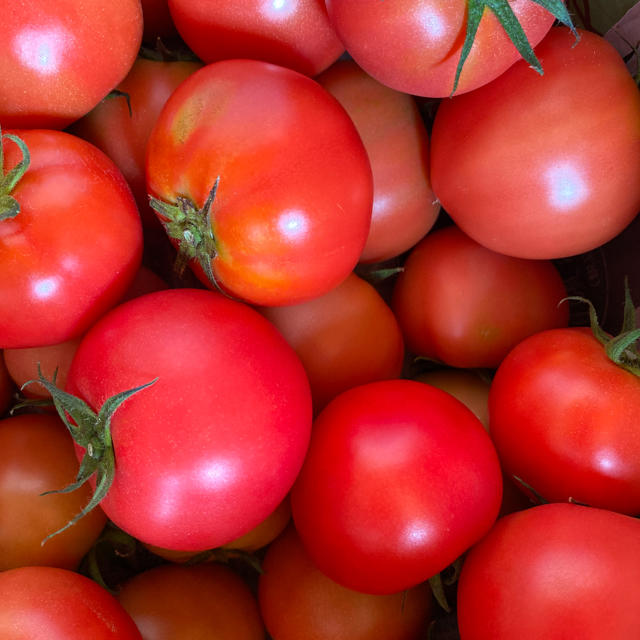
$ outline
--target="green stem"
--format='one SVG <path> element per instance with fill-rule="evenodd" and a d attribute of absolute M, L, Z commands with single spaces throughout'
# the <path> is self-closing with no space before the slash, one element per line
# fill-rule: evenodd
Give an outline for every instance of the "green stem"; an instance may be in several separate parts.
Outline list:
<path fill-rule="evenodd" d="M 20 211 L 20 203 L 10 194 L 26 172 L 30 164 L 30 153 L 28 147 L 22 139 L 13 134 L 2 134 L 0 130 L 0 222 L 17 216 Z M 4 155 L 3 142 L 6 138 L 17 145 L 21 153 L 21 160 L 9 171 L 5 175 L 4 168 Z"/>

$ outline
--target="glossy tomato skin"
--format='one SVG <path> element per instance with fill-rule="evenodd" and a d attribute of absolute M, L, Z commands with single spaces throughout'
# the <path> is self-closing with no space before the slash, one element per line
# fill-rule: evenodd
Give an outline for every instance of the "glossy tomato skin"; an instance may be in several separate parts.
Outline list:
<path fill-rule="evenodd" d="M 200 551 L 223 545 L 252 529 L 267 517 L 286 496 L 299 470 L 308 445 L 311 422 L 311 399 L 308 382 L 299 359 L 273 326 L 250 307 L 205 289 L 174 289 L 148 294 L 119 306 L 103 317 L 84 337 L 76 353 L 67 380 L 67 391 L 81 397 L 96 410 L 108 397 L 158 378 L 156 383 L 127 400 L 112 417 L 111 430 L 116 461 L 115 481 L 101 504 L 111 521 L 143 542 L 169 549 Z"/>
<path fill-rule="evenodd" d="M 72 638 L 91 638 L 95 640 L 143 640 L 141 635 L 132 619 L 112 595 L 93 581 L 77 573 L 64 569 L 48 567 L 21 567 L 0 573 L 0 636 L 14 640 L 68 640 Z"/>
<path fill-rule="evenodd" d="M 279 640 L 344 640 L 417 640 L 424 637 L 432 611 L 432 598 L 429 584 L 423 583 L 401 593 L 378 595 L 365 594 L 348 589 L 332 581 L 313 564 L 293 526 L 289 528 L 270 545 L 263 561 L 258 587 L 258 599 L 265 624 L 271 635 Z"/>
<path fill-rule="evenodd" d="M 336 582 L 351 589 L 374 594 L 394 593 L 423 582 L 445 568 L 489 530 L 498 514 L 502 494 L 501 471 L 493 445 L 479 420 L 460 402 L 445 392 L 421 383 L 407 380 L 391 380 L 363 385 L 345 392 L 333 400 L 316 419 L 308 455 L 291 494 L 293 519 L 305 547 L 316 566 Z"/>
<path fill-rule="evenodd" d="M 244 58 L 260 60 L 287 67 L 311 76 L 323 71 L 344 52 L 344 47 L 330 24 L 323 0 L 246 0 L 242 2 L 227 3 L 214 0 L 169 0 L 169 8 L 174 22 L 183 39 L 199 58 L 208 63 L 227 59 Z"/>
<path fill-rule="evenodd" d="M 106 522 L 106 518 L 100 507 L 94 510 L 74 526 L 41 544 L 45 537 L 61 528 L 84 508 L 92 495 L 88 485 L 77 491 L 63 494 L 40 495 L 47 491 L 62 489 L 74 482 L 78 469 L 73 442 L 66 428 L 56 416 L 39 414 L 24 414 L 0 420 L 0 510 L 5 515 L 0 531 L 0 571 L 26 566 L 51 566 L 74 570 L 98 537 Z"/>
<path fill-rule="evenodd" d="M 496 368 L 511 349 L 524 338 L 542 330 L 566 326 L 569 318 L 568 303 L 559 304 L 568 295 L 562 278 L 551 261 L 519 259 L 494 252 L 474 241 L 456 227 L 450 226 L 430 233 L 412 249 L 394 286 L 392 306 L 403 332 L 408 348 L 417 355 L 432 358 L 451 366 L 463 368 Z"/>
<path fill-rule="evenodd" d="M 372 174 L 366 151 L 351 120 L 336 100 L 313 80 L 294 71 L 262 62 L 246 60 L 232 60 L 209 64 L 182 83 L 167 102 L 150 137 L 147 160 L 147 179 L 150 195 L 173 204 L 179 194 L 202 207 L 217 177 L 221 178 L 211 210 L 211 227 L 216 247 L 210 266 L 221 287 L 235 296 L 259 305 L 295 304 L 327 292 L 346 278 L 358 261 L 369 230 L 372 204 Z M 193 269 L 205 283 L 211 286 L 199 265 L 193 262 Z"/>
<path fill-rule="evenodd" d="M 632 515 L 640 514 L 640 439 L 636 417 L 640 408 L 640 379 L 613 363 L 606 355 L 603 347 L 586 328 L 554 329 L 531 336 L 516 347 L 501 364 L 492 383 L 489 400 L 491 434 L 506 471 L 520 478 L 548 501 L 575 501 Z"/>
<path fill-rule="evenodd" d="M 61 129 L 87 113 L 123 79 L 136 58 L 142 37 L 142 12 L 139 0 L 115 0 L 107 5 L 100 0 L 58 0 L 52 3 L 45 0 L 20 1 L 11 4 L 11 11 L 7 11 L 0 26 L 0 38 L 5 44 L 0 55 L 0 124 L 5 128 L 46 128 Z"/>
<path fill-rule="evenodd" d="M 458 585 L 458 620 L 461 640 L 534 639 L 562 640 L 570 638 L 589 640 L 637 638 L 640 634 L 640 596 L 636 586 L 640 562 L 640 521 L 609 511 L 574 505 L 557 503 L 538 506 L 501 518 L 488 535 L 466 555 Z"/>
<path fill-rule="evenodd" d="M 365 146 L 373 171 L 374 195 L 371 224 L 368 237 L 359 262 L 369 263 L 383 261 L 399 255 L 413 246 L 431 229 L 441 208 L 431 189 L 429 170 L 429 145 L 428 134 L 414 99 L 410 96 L 380 84 L 350 60 L 340 60 L 315 79 L 338 99 L 353 120 Z"/>
<path fill-rule="evenodd" d="M 34 347 L 59 343 L 81 335 L 101 315 L 119 300 L 133 279 L 140 264 L 142 252 L 142 231 L 139 214 L 130 190 L 118 169 L 104 154 L 92 145 L 67 133 L 49 130 L 22 130 L 13 132 L 25 142 L 31 154 L 31 165 L 11 194 L 22 207 L 17 216 L 0 221 L 0 346 L 8 348 Z M 16 143 L 4 139 L 5 169 L 15 166 L 21 158 Z"/>
<path fill-rule="evenodd" d="M 447 97 L 453 92 L 455 75 L 465 37 L 467 21 L 467 3 L 463 0 L 396 0 L 392 2 L 381 2 L 377 0 L 326 0 L 330 20 L 354 60 L 368 73 L 382 83 L 399 91 L 415 95 L 431 97 Z M 517 61 L 520 56 L 493 13 L 485 10 L 472 48 L 462 72 L 456 94 L 471 91 L 495 79 Z M 555 18 L 532 0 L 515 0 L 508 3 L 521 24 L 532 46 L 537 45 L 551 27 Z"/>
<path fill-rule="evenodd" d="M 601 36 L 584 31 L 578 44 L 566 28 L 554 28 L 536 50 L 546 73 L 540 77 L 521 61 L 500 77 L 480 90 L 442 102 L 436 114 L 431 140 L 432 182 L 435 193 L 458 226 L 476 241 L 497 252 L 523 258 L 548 259 L 580 254 L 603 244 L 627 227 L 640 208 L 640 184 L 636 179 L 640 156 L 640 95 L 618 52 Z"/>

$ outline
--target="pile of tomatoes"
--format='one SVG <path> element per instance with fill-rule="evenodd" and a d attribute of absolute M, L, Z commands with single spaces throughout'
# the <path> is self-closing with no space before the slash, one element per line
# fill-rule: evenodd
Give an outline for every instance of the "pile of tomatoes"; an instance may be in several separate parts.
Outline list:
<path fill-rule="evenodd" d="M 640 92 L 619 54 L 601 35 L 574 26 L 563 3 L 550 0 L 428 2 L 419 0 L 246 0 L 219 4 L 211 0 L 33 0 L 14 4 L 0 26 L 0 597 L 0 634 L 3 638 L 365 640 L 555 640 L 629 640 L 640 636 L 640 379 L 634 292 L 626 289 L 619 334 L 599 326 L 598 309 L 571 291 L 558 264 L 604 246 L 628 229 L 640 209 Z M 576 326 L 576 307 L 589 313 L 591 326 Z"/>

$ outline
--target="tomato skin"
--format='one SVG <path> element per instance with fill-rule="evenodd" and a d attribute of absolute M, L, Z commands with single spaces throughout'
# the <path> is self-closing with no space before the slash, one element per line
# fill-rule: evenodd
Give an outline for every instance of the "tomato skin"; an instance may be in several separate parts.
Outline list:
<path fill-rule="evenodd" d="M 0 347 L 9 348 L 35 347 L 59 343 L 81 335 L 101 315 L 119 300 L 132 280 L 140 264 L 142 252 L 142 232 L 139 214 L 129 188 L 115 165 L 97 148 L 71 134 L 50 130 L 21 130 L 12 132 L 21 138 L 30 150 L 31 162 L 28 170 L 11 193 L 22 207 L 17 217 L 0 221 Z M 6 168 L 14 167 L 20 159 L 17 145 L 5 139 L 4 148 Z"/>
<path fill-rule="evenodd" d="M 465 37 L 467 4 L 464 0 L 395 0 L 389 3 L 376 0 L 325 0 L 331 22 L 354 60 L 369 74 L 385 85 L 409 94 L 432 97 L 446 97 L 452 94 L 455 75 Z M 495 79 L 517 61 L 520 56 L 492 12 L 486 10 L 479 26 L 473 47 L 462 71 L 456 95 L 473 90 Z M 532 45 L 538 44 L 553 25 L 553 16 L 531 0 L 514 0 L 509 3 Z"/>
<path fill-rule="evenodd" d="M 496 253 L 477 243 L 453 225 L 428 234 L 410 253 L 394 286 L 392 306 L 403 332 L 408 348 L 417 355 L 437 359 L 451 366 L 463 368 L 496 368 L 512 347 L 529 335 L 547 329 L 567 326 L 569 317 L 568 304 L 559 304 L 567 295 L 562 278 L 551 262 L 519 259 Z"/>
<path fill-rule="evenodd" d="M 112 595 L 93 581 L 77 573 L 64 569 L 48 567 L 21 567 L 0 573 L 0 636 L 14 640 L 68 640 L 72 638 L 91 638 L 95 640 L 142 640 L 142 636 L 131 618 Z"/>
<path fill-rule="evenodd" d="M 169 8 L 174 22 L 183 39 L 199 58 L 208 63 L 227 59 L 244 58 L 260 60 L 287 67 L 311 76 L 323 71 L 344 52 L 344 47 L 330 25 L 323 0 L 282 0 L 274 1 L 254 0 L 232 3 L 221 3 L 216 0 L 169 0 Z"/>
<path fill-rule="evenodd" d="M 342 587 L 320 572 L 309 558 L 295 529 L 290 527 L 270 545 L 263 561 L 258 587 L 258 598 L 263 619 L 271 635 L 279 640 L 298 640 L 303 637 L 307 640 L 413 640 L 424 637 L 432 608 L 432 598 L 429 584 L 423 583 L 401 593 L 382 595 L 365 594 Z"/>
<path fill-rule="evenodd" d="M 337 285 L 354 269 L 365 243 L 370 223 L 372 199 L 372 174 L 366 151 L 350 118 L 332 96 L 310 78 L 291 70 L 261 62 L 246 60 L 229 60 L 208 65 L 183 82 L 168 100 L 150 137 L 147 158 L 147 179 L 150 195 L 172 204 L 180 194 L 202 207 L 218 175 L 220 180 L 210 218 L 216 249 L 210 266 L 220 285 L 234 296 L 258 305 L 294 304 L 325 293 Z M 201 267 L 194 261 L 193 270 L 204 283 L 211 287 Z"/>
<path fill-rule="evenodd" d="M 535 50 L 545 70 L 544 77 L 531 72 L 526 63 L 520 61 L 498 79 L 477 91 L 442 102 L 437 112 L 431 138 L 432 183 L 434 191 L 456 224 L 473 239 L 494 251 L 523 258 L 550 259 L 580 254 L 603 244 L 623 230 L 640 210 L 640 184 L 636 179 L 640 156 L 640 95 L 618 52 L 603 38 L 591 32 L 580 32 L 581 40 L 577 45 L 568 29 L 555 27 Z"/>
<path fill-rule="evenodd" d="M 118 527 L 145 543 L 169 549 L 199 551 L 221 546 L 247 532 L 267 517 L 286 496 L 302 464 L 308 444 L 311 424 L 311 398 L 307 377 L 294 351 L 268 322 L 248 306 L 204 289 L 172 289 L 148 294 L 116 307 L 99 321 L 81 341 L 68 374 L 67 391 L 84 399 L 95 411 L 108 397 L 158 378 L 157 382 L 127 400 L 112 417 L 111 430 L 116 461 L 115 480 L 100 506 Z"/>
<path fill-rule="evenodd" d="M 66 428 L 56 416 L 37 414 L 24 414 L 0 420 L 0 509 L 6 516 L 0 529 L 0 571 L 31 565 L 53 566 L 72 570 L 77 568 L 82 558 L 98 537 L 106 522 L 106 517 L 99 507 L 76 525 L 41 545 L 44 538 L 65 525 L 84 508 L 92 495 L 88 486 L 75 492 L 40 496 L 44 492 L 63 488 L 75 481 L 78 465 L 72 440 Z"/>
<path fill-rule="evenodd" d="M 363 385 L 345 392 L 328 404 L 315 421 L 309 451 L 291 494 L 293 520 L 308 553 L 319 569 L 336 582 L 353 590 L 378 594 L 398 592 L 424 581 L 445 568 L 490 529 L 499 511 L 502 489 L 500 468 L 493 445 L 478 419 L 464 405 L 444 391 L 410 380 L 392 380 Z"/>
<path fill-rule="evenodd" d="M 315 79 L 337 98 L 353 120 L 365 146 L 372 167 L 374 186 L 374 197 L 371 224 L 367 241 L 360 257 L 360 262 L 369 263 L 383 261 L 399 255 L 413 246 L 431 229 L 441 208 L 431 189 L 429 171 L 429 146 L 428 135 L 416 104 L 411 96 L 395 91 L 379 83 L 369 76 L 352 61 L 343 60 L 337 62 Z"/>
<path fill-rule="evenodd" d="M 87 113 L 123 79 L 136 58 L 142 37 L 142 12 L 139 0 L 115 0 L 107 5 L 100 0 L 57 0 L 53 3 L 45 0 L 21 1 L 12 3 L 11 11 L 6 13 L 0 26 L 0 38 L 5 44 L 0 55 L 0 122 L 4 128 L 44 128 L 61 129 Z"/>
<path fill-rule="evenodd" d="M 175 640 L 181 638 L 214 638 L 218 640 L 264 640 L 265 633 L 255 597 L 239 575 L 223 565 L 207 564 L 191 566 L 166 565 L 144 571 L 135 575 L 122 585 L 116 598 L 137 624 L 145 640 Z"/>
<path fill-rule="evenodd" d="M 640 524 L 638 520 L 609 511 L 568 504 L 545 504 L 500 519 L 490 533 L 466 555 L 458 585 L 458 620 L 461 640 L 505 640 L 509 638 L 563 640 L 569 638 L 588 640 L 635 638 L 640 635 L 640 599 L 636 578 L 640 569 Z"/>
<path fill-rule="evenodd" d="M 491 434 L 506 471 L 520 478 L 548 501 L 561 502 L 571 498 L 575 501 L 631 515 L 640 514 L 640 440 L 636 417 L 640 407 L 640 379 L 610 361 L 602 346 L 586 328 L 554 329 L 534 335 L 520 343 L 501 364 L 493 381 L 489 401 Z"/>

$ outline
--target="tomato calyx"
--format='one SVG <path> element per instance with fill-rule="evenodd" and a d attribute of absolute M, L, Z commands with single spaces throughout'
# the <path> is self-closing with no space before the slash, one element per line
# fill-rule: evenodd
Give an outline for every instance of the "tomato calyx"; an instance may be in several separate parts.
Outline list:
<path fill-rule="evenodd" d="M 0 134 L 0 222 L 17 216 L 20 211 L 20 203 L 10 194 L 29 168 L 30 161 L 30 153 L 28 147 L 22 139 L 12 134 Z M 19 148 L 23 157 L 18 164 L 6 174 L 4 170 L 4 163 L 3 140 L 8 139 L 15 143 Z"/>
<path fill-rule="evenodd" d="M 160 221 L 169 237 L 178 242 L 178 253 L 174 267 L 178 276 L 182 275 L 186 267 L 191 260 L 197 260 L 210 283 L 218 290 L 224 293 L 219 285 L 210 264 L 217 254 L 216 243 L 211 224 L 211 209 L 216 195 L 220 180 L 218 176 L 202 208 L 198 208 L 194 202 L 185 196 L 177 196 L 176 203 L 172 204 L 150 196 L 150 205 L 159 216 Z"/>
<path fill-rule="evenodd" d="M 85 454 L 81 461 L 75 481 L 64 488 L 48 491 L 40 495 L 71 492 L 79 488 L 95 474 L 96 478 L 96 486 L 92 497 L 88 504 L 63 527 L 45 537 L 41 544 L 72 526 L 99 504 L 107 493 L 113 482 L 116 464 L 111 434 L 111 419 L 118 408 L 129 398 L 140 391 L 154 384 L 158 378 L 137 387 L 116 394 L 105 401 L 96 414 L 83 400 L 58 388 L 56 384 L 57 370 L 50 381 L 44 377 L 38 364 L 38 378 L 25 383 L 22 388 L 33 383 L 40 383 L 50 393 L 58 414 L 76 443 L 85 449 Z"/>
<path fill-rule="evenodd" d="M 531 46 L 523 29 L 507 0 L 468 0 L 468 13 L 466 34 L 457 68 L 451 95 L 453 95 L 457 89 L 462 69 L 472 48 L 479 25 L 486 9 L 491 10 L 494 14 L 522 57 L 528 62 L 531 67 L 541 75 L 543 74 L 543 69 Z M 531 0 L 544 8 L 563 24 L 570 28 L 575 37 L 577 42 L 580 37 L 573 24 L 567 8 L 562 0 Z"/>

